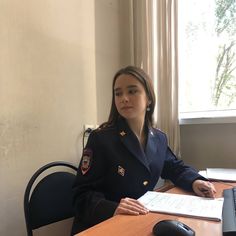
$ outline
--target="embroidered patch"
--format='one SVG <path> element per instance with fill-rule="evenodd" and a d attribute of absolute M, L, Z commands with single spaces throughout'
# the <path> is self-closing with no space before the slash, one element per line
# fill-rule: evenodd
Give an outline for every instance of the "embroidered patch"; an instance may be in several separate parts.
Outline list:
<path fill-rule="evenodd" d="M 81 162 L 81 171 L 83 175 L 87 173 L 89 170 L 91 166 L 92 160 L 92 150 L 88 149 L 85 149 L 83 153 L 83 154 Z"/>
<path fill-rule="evenodd" d="M 125 174 L 125 170 L 122 166 L 118 166 L 118 170 L 117 173 L 122 176 L 126 175 Z"/>

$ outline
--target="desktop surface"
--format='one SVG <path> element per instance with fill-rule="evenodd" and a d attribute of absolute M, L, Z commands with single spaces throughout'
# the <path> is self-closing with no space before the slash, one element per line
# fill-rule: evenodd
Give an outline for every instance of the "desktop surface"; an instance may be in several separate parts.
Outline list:
<path fill-rule="evenodd" d="M 195 231 L 197 236 L 222 236 L 222 221 L 220 222 L 213 221 L 202 219 L 193 218 L 173 215 L 158 213 L 153 213 L 151 212 L 146 215 L 135 216 L 123 215 L 118 215 L 111 218 L 84 231 L 76 235 L 77 236 L 114 236 L 153 236 L 152 229 L 155 224 L 160 221 L 166 219 L 177 220 L 189 226 Z M 236 185 L 236 183 L 213 182 L 216 188 L 217 192 L 216 197 L 223 197 L 223 190 L 231 188 Z M 191 193 L 182 190 L 176 187 L 174 187 L 166 192 L 174 193 L 191 195 Z"/>

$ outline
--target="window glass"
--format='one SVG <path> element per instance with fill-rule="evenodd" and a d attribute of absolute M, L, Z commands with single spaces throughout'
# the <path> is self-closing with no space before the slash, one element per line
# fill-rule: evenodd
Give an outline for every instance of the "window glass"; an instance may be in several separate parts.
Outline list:
<path fill-rule="evenodd" d="M 179 104 L 179 109 L 180 113 L 193 112 L 227 111 L 232 110 L 236 110 L 236 0 L 180 0 L 179 2 Z"/>

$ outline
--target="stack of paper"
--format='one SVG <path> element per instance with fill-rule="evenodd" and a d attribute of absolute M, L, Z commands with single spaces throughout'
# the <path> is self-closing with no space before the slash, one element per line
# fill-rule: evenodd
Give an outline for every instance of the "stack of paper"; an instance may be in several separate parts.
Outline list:
<path fill-rule="evenodd" d="M 200 171 L 199 170 L 199 174 L 200 174 L 205 177 L 209 179 L 215 180 L 230 181 L 236 181 L 236 169 L 218 168 L 207 168 L 206 170 Z"/>
<path fill-rule="evenodd" d="M 213 199 L 187 195 L 167 193 L 158 192 L 152 191 L 147 191 L 139 200 L 146 208 L 153 212 L 167 213 L 169 214 L 189 216 L 194 217 L 201 218 L 205 218 L 209 220 L 220 221 L 222 218 L 222 210 L 224 198 L 217 198 Z"/>

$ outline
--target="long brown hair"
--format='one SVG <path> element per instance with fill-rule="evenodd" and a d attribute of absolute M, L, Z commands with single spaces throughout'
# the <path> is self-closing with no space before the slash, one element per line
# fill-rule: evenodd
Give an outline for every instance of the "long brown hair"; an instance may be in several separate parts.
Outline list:
<path fill-rule="evenodd" d="M 109 117 L 107 122 L 103 123 L 100 127 L 103 128 L 113 126 L 117 121 L 120 117 L 115 104 L 115 100 L 114 87 L 116 80 L 121 74 L 131 75 L 137 79 L 143 86 L 146 92 L 146 94 L 150 102 L 149 108 L 150 110 L 146 112 L 145 118 L 145 122 L 148 126 L 152 126 L 153 124 L 153 114 L 155 106 L 156 101 L 153 86 L 152 80 L 150 78 L 142 69 L 134 66 L 127 66 L 127 67 L 120 69 L 114 76 L 112 86 L 112 102 Z"/>

